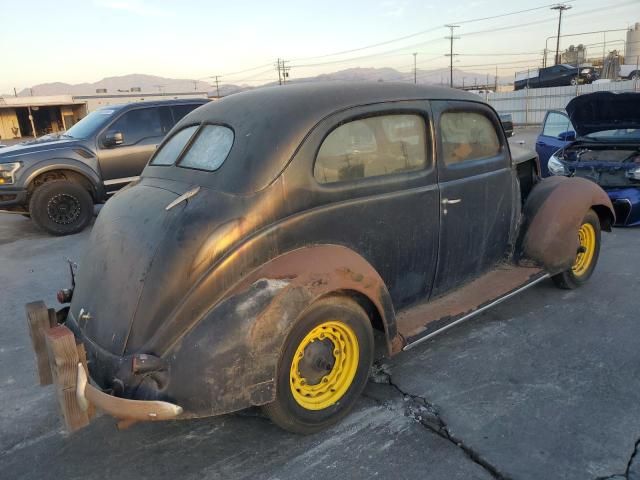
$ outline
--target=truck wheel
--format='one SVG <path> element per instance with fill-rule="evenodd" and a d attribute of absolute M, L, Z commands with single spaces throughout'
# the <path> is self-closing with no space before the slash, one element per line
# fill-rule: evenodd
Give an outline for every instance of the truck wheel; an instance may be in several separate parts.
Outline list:
<path fill-rule="evenodd" d="M 593 210 L 589 210 L 582 223 L 578 231 L 579 242 L 579 246 L 576 258 L 573 265 L 570 269 L 563 272 L 552 277 L 557 286 L 564 289 L 575 289 L 587 282 L 593 273 L 598 260 L 601 242 L 601 228 L 599 218 Z"/>
<path fill-rule="evenodd" d="M 31 217 L 35 224 L 50 234 L 62 236 L 79 232 L 87 226 L 93 217 L 93 200 L 88 191 L 79 184 L 64 180 L 52 180 L 36 188 L 31 197 L 29 208 Z"/>
<path fill-rule="evenodd" d="M 297 322 L 288 336 L 279 361 L 276 383 L 276 398 L 274 402 L 262 407 L 267 416 L 278 426 L 291 432 L 303 434 L 315 433 L 336 423 L 346 415 L 353 406 L 366 385 L 374 353 L 373 333 L 368 315 L 355 301 L 341 297 L 331 297 L 314 302 Z"/>
<path fill-rule="evenodd" d="M 576 78 L 572 78 L 570 81 L 570 85 L 573 86 L 579 85 L 578 84 L 578 79 Z"/>

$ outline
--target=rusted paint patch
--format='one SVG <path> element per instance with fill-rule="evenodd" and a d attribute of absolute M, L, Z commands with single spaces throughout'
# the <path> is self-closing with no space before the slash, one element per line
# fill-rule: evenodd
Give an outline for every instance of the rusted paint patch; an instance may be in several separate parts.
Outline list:
<path fill-rule="evenodd" d="M 462 287 L 438 299 L 426 302 L 398 315 L 397 321 L 399 333 L 406 339 L 418 336 L 432 324 L 438 322 L 447 323 L 448 319 L 460 317 L 473 311 L 492 300 L 502 296 L 526 283 L 533 277 L 539 274 L 541 270 L 537 268 L 528 268 L 504 265 L 474 280 Z"/>

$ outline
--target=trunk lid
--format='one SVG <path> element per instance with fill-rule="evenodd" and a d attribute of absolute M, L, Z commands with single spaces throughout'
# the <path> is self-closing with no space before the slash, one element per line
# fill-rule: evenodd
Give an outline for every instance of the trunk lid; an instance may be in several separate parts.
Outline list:
<path fill-rule="evenodd" d="M 93 228 L 88 246 L 78 269 L 77 284 L 70 309 L 70 313 L 86 336 L 109 352 L 119 355 L 123 353 L 147 275 L 166 236 L 185 207 L 186 202 L 181 202 L 166 211 L 166 207 L 194 186 L 188 184 L 155 179 L 146 180 L 123 190 L 110 199 L 100 213 Z M 81 312 L 90 316 L 82 317 Z"/>

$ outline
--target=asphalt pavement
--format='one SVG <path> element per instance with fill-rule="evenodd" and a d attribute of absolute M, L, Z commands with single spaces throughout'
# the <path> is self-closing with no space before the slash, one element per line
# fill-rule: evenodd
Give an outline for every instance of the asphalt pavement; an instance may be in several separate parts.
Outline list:
<path fill-rule="evenodd" d="M 33 355 L 24 316 L 24 304 L 39 298 L 54 306 L 56 291 L 69 285 L 66 257 L 78 260 L 90 232 L 56 239 L 38 231 L 26 217 L 0 214 L 0 277 L 2 309 L 0 328 L 0 479 L 216 479 L 221 478 L 284 479 L 369 478 L 418 479 L 555 479 L 640 478 L 640 456 L 634 458 L 640 439 L 640 274 L 640 229 L 617 229 L 605 235 L 599 265 L 590 283 L 577 291 L 562 291 L 547 281 L 412 350 L 378 365 L 356 410 L 340 424 L 315 436 L 301 437 L 281 431 L 255 410 L 216 418 L 137 425 L 125 431 L 116 430 L 113 419 L 101 417 L 86 428 L 69 436 L 62 431 L 52 387 L 37 387 Z"/>

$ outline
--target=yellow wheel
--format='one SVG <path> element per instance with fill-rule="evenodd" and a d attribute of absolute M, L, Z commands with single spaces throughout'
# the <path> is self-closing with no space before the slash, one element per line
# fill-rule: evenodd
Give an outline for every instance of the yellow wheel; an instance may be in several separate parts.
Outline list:
<path fill-rule="evenodd" d="M 589 271 L 595 255 L 596 245 L 596 232 L 594 226 L 590 223 L 586 222 L 581 225 L 578 232 L 578 237 L 579 243 L 578 252 L 573 266 L 572 267 L 572 271 L 576 277 L 580 277 Z"/>
<path fill-rule="evenodd" d="M 585 283 L 592 275 L 598 260 L 600 247 L 601 235 L 601 231 L 599 219 L 597 215 L 593 210 L 589 210 L 578 230 L 577 234 L 578 238 L 578 245 L 575 259 L 571 268 L 553 277 L 553 279 L 558 286 L 565 289 L 574 289 Z"/>
<path fill-rule="evenodd" d="M 309 410 L 322 410 L 335 404 L 341 399 L 350 386 L 357 371 L 359 358 L 358 339 L 353 329 L 345 323 L 339 320 L 331 320 L 322 323 L 307 334 L 299 345 L 294 355 L 290 370 L 290 387 L 293 397 L 300 406 Z"/>
<path fill-rule="evenodd" d="M 337 422 L 351 409 L 366 384 L 373 357 L 373 335 L 369 317 L 360 305 L 351 299 L 343 297 L 328 297 L 312 304 L 293 327 L 287 338 L 279 363 L 276 387 L 276 400 L 263 408 L 272 421 L 283 428 L 296 433 L 312 433 L 323 429 Z"/>

